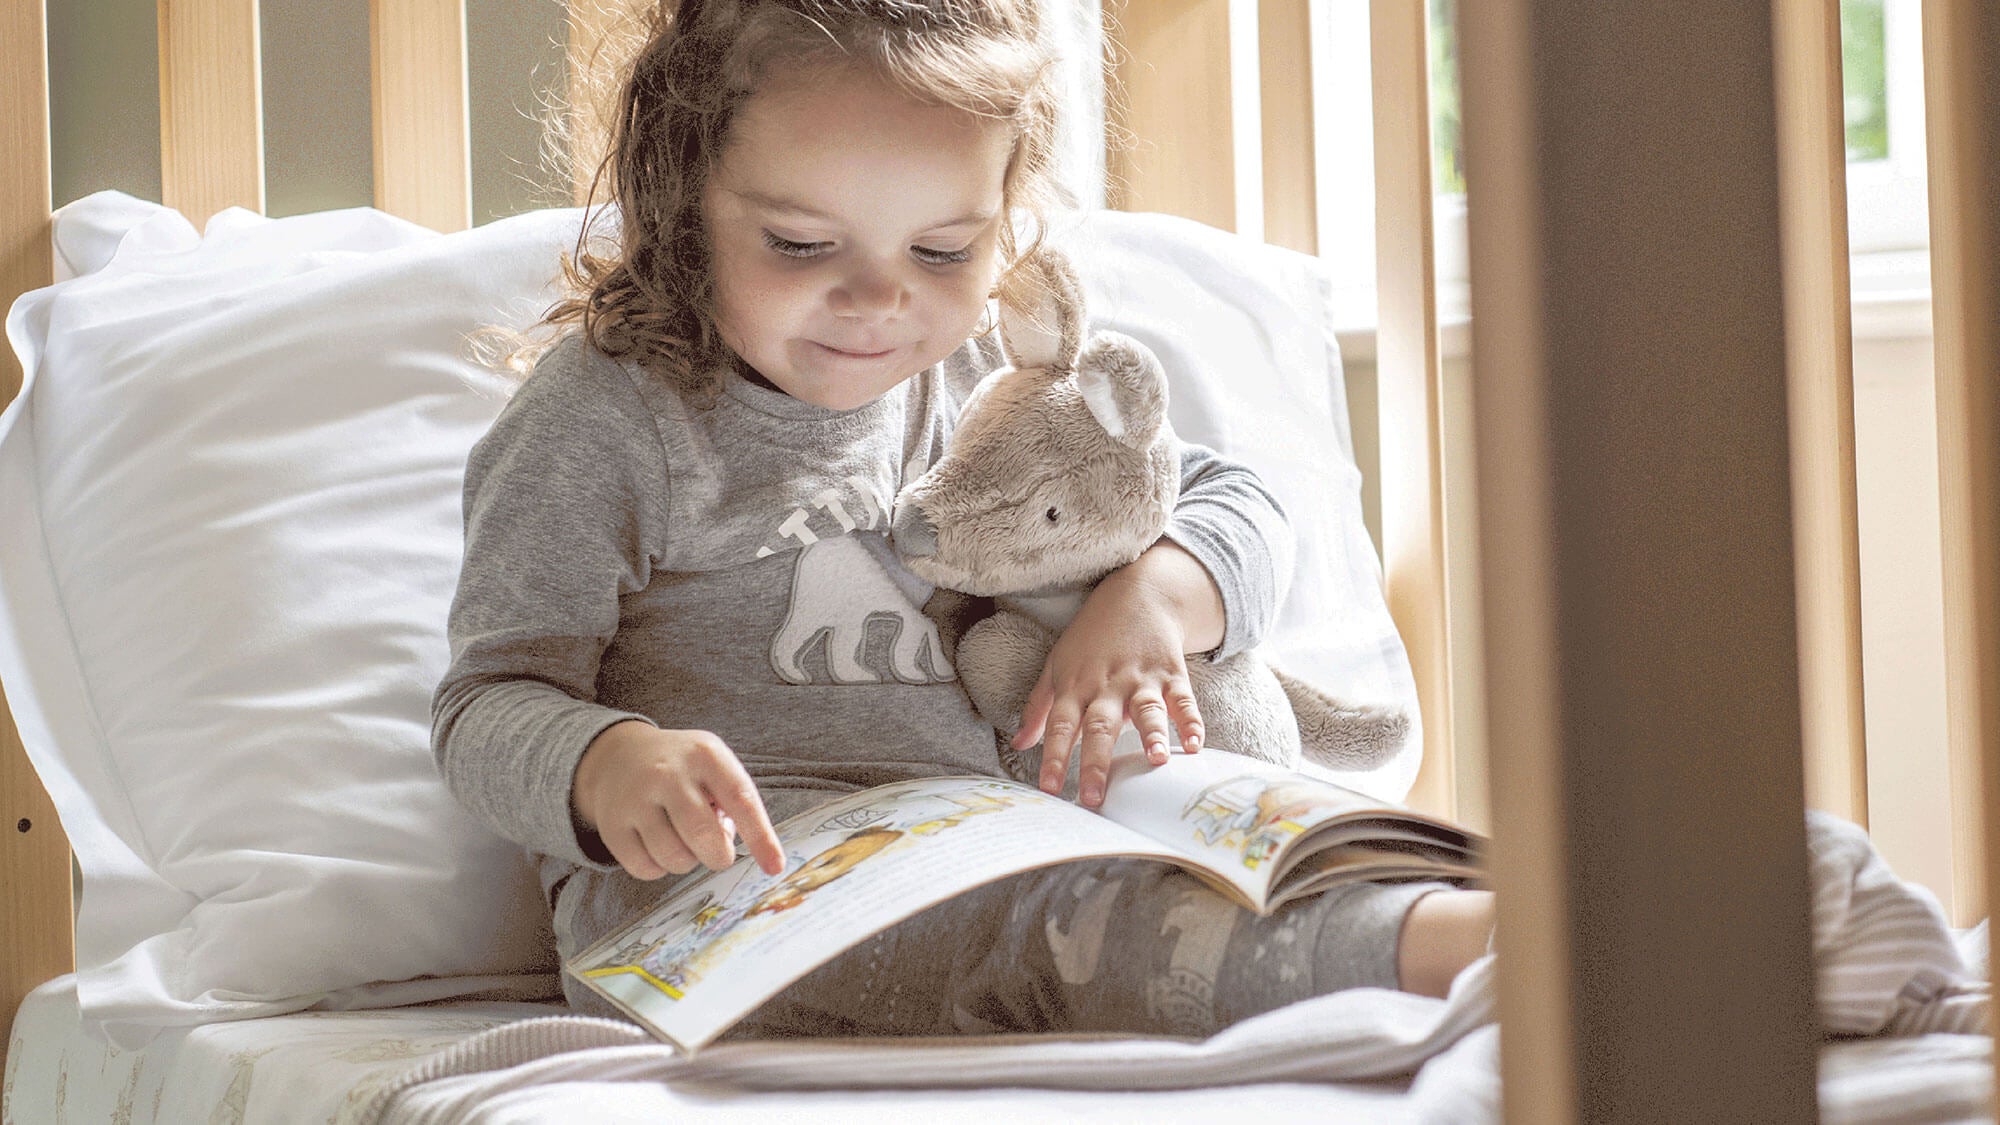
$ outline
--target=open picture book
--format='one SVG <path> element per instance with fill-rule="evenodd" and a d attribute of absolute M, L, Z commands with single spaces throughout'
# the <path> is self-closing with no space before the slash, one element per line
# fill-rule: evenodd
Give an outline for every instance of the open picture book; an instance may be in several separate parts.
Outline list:
<path fill-rule="evenodd" d="M 1152 767 L 1136 749 L 1114 757 L 1104 805 L 1094 811 L 1012 780 L 978 776 L 938 777 L 888 784 L 838 798 L 775 826 L 786 855 L 786 870 L 771 877 L 745 855 L 727 870 L 685 877 L 651 908 L 571 959 L 564 968 L 662 1039 L 687 1052 L 704 1046 L 774 994 L 844 950 L 936 903 L 1000 878 L 1040 867 L 1103 856 L 1146 858 L 1177 864 L 1250 910 L 1265 914 L 1296 898 L 1356 880 L 1476 880 L 1483 840 L 1463 828 L 1377 800 L 1327 781 L 1225 751 L 1208 749 Z"/>

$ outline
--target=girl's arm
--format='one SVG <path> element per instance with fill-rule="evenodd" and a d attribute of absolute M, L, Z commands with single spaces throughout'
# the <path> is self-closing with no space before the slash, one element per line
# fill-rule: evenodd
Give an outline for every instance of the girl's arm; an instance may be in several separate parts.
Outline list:
<path fill-rule="evenodd" d="M 470 454 L 465 483 L 465 553 L 448 625 L 452 661 L 432 697 L 432 747 L 449 792 L 489 827 L 533 851 L 606 871 L 621 866 L 642 880 L 692 868 L 696 859 L 723 867 L 733 858 L 710 802 L 726 809 L 768 871 L 783 861 L 754 788 L 728 749 L 707 732 L 659 731 L 647 716 L 599 704 L 595 689 L 602 655 L 619 628 L 621 595 L 646 588 L 666 534 L 667 463 L 649 412 L 622 370 L 569 340 L 549 353 Z M 578 790 L 580 781 L 610 782 Z"/>
<path fill-rule="evenodd" d="M 1112 744 L 1127 721 L 1134 724 L 1154 763 L 1165 762 L 1169 729 L 1175 729 L 1190 752 L 1201 746 L 1202 724 L 1187 675 L 1187 659 L 1218 659 L 1254 646 L 1270 629 L 1289 583 L 1295 542 L 1283 510 L 1251 469 L 1203 447 L 1188 445 L 1182 455 L 1182 493 L 1165 536 L 1137 560 L 1102 580 L 1052 649 L 1041 678 L 1028 699 L 1014 746 L 1022 749 L 1043 741 L 1041 787 L 1060 792 L 1071 753 L 1081 738 L 1080 799 L 1088 806 L 1101 804 Z"/>

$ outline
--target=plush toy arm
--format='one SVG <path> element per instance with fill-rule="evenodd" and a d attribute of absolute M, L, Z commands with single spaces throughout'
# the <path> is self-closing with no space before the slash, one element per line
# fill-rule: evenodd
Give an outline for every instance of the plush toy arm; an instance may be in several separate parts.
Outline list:
<path fill-rule="evenodd" d="M 980 715 L 993 725 L 1003 738 L 1010 739 L 1019 730 L 1022 710 L 1044 667 L 1057 633 L 1018 613 L 1002 610 L 970 627 L 959 642 L 956 665 L 962 683 Z"/>

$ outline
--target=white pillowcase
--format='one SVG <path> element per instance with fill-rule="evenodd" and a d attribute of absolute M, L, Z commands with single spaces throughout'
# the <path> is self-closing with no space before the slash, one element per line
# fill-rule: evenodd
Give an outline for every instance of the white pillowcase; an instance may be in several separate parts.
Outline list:
<path fill-rule="evenodd" d="M 448 659 L 444 626 L 461 556 L 461 480 L 466 454 L 501 407 L 505 385 L 464 358 L 463 335 L 482 323 L 529 324 L 551 301 L 558 253 L 573 244 L 579 211 L 542 211 L 443 236 L 367 208 L 272 219 L 226 210 L 199 236 L 176 211 L 107 191 L 64 207 L 54 225 L 62 282 L 20 298 L 6 323 L 28 381 L 0 424 L 0 678 L 31 759 L 52 796 L 83 871 L 76 988 L 85 1021 L 129 1049 L 163 1026 L 472 991 L 499 975 L 552 970 L 546 911 L 523 853 L 474 822 L 444 792 L 429 751 L 429 696 Z M 1382 602 L 1378 565 L 1364 529 L 1322 272 L 1316 262 L 1176 219 L 1095 212 L 1067 224 L 1098 322 L 1151 343 L 1174 376 L 1172 419 L 1180 433 L 1252 463 L 1287 507 L 1301 538 L 1289 602 L 1269 651 L 1289 668 L 1355 700 L 1414 705 L 1408 665 Z M 1384 797 L 1401 797 L 1416 771 L 1415 736 L 1394 764 L 1354 780 Z M 369 991 L 369 982 L 451 977 L 416 990 Z"/>
<path fill-rule="evenodd" d="M 463 814 L 441 786 L 429 749 L 429 696 L 448 659 L 443 629 L 462 551 L 460 494 L 465 456 L 504 402 L 497 383 L 460 358 L 463 333 L 488 320 L 522 323 L 539 312 L 575 213 L 543 212 L 447 237 L 367 208 L 270 220 L 239 210 L 218 214 L 201 238 L 176 211 L 103 192 L 59 212 L 54 238 L 75 278 L 21 297 L 6 322 L 28 382 L 0 422 L 0 677 L 30 756 L 55 802 L 84 876 L 77 932 L 78 991 L 84 1018 L 123 1046 L 139 1046 L 159 1027 L 293 1011 L 377 979 L 551 971 L 547 912 L 523 852 Z"/>

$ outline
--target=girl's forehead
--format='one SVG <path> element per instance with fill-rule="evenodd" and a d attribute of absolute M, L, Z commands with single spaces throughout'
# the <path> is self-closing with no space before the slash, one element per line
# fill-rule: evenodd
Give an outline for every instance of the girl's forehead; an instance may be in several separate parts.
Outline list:
<path fill-rule="evenodd" d="M 832 68 L 769 83 L 748 97 L 735 115 L 718 172 L 719 185 L 760 202 L 782 200 L 830 213 L 858 193 L 892 193 L 932 199 L 956 197 L 961 210 L 992 206 L 998 195 L 1013 144 L 1013 130 L 1005 123 L 951 107 L 925 103 L 866 72 Z M 935 216 L 940 222 L 961 213 Z"/>

